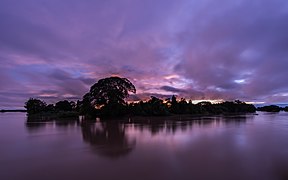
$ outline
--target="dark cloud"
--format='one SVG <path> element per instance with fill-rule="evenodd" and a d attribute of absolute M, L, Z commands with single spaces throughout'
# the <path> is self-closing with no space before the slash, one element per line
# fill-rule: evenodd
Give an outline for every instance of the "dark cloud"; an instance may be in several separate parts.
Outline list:
<path fill-rule="evenodd" d="M 141 94 L 137 94 L 137 98 L 134 99 L 139 100 L 145 100 L 143 101 L 149 100 L 152 96 L 155 97 L 162 99 L 164 99 L 164 100 L 168 98 L 171 98 L 172 97 L 172 93 L 171 95 L 167 95 L 156 93 L 139 93 Z"/>
<path fill-rule="evenodd" d="M 170 86 L 163 86 L 159 88 L 162 90 L 163 90 L 174 93 L 184 93 L 187 91 L 182 89 L 172 87 Z"/>

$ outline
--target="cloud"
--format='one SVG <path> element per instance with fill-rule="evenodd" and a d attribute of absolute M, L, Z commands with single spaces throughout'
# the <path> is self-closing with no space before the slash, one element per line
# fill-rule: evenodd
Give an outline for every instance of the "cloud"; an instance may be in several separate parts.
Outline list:
<path fill-rule="evenodd" d="M 193 80 L 195 88 L 202 91 L 208 95 L 208 91 L 220 92 L 233 98 L 256 99 L 268 100 L 274 93 L 287 91 L 288 87 L 283 81 L 288 74 L 285 70 L 287 67 L 287 41 L 288 37 L 286 33 L 288 26 L 284 19 L 288 17 L 287 4 L 285 1 L 252 1 L 242 1 L 227 1 L 217 4 L 210 1 L 201 8 L 208 10 L 205 14 L 200 14 L 196 17 L 192 18 L 190 22 L 184 30 L 178 37 L 179 44 L 182 44 L 183 54 L 183 61 L 179 62 L 175 67 L 175 72 L 179 72 L 188 79 Z"/>
<path fill-rule="evenodd" d="M 287 102 L 287 98 L 280 95 L 288 92 L 287 80 L 288 27 L 286 20 L 288 16 L 288 3 L 284 0 L 256 0 L 252 1 L 244 0 L 231 1 L 224 0 L 220 3 L 212 0 L 195 1 L 185 0 L 178 1 L 170 0 L 134 0 L 104 1 L 100 0 L 90 1 L 64 0 L 60 1 L 48 0 L 28 0 L 24 1 L 10 0 L 1 0 L 0 5 L 0 74 L 2 78 L 0 82 L 0 95 L 3 99 L 0 108 L 5 107 L 8 103 L 17 105 L 22 103 L 31 96 L 47 98 L 50 102 L 65 98 L 81 98 L 97 80 L 115 74 L 126 77 L 134 83 L 139 94 L 137 98 L 144 98 L 151 94 L 166 96 L 176 93 L 186 98 L 199 99 L 238 99 L 250 101 L 260 101 Z M 6 93 L 11 93 L 9 99 L 5 98 Z"/>
<path fill-rule="evenodd" d="M 187 91 L 185 90 L 184 90 L 176 88 L 169 86 L 163 86 L 159 88 L 161 89 L 169 92 L 176 93 L 182 93 L 180 92 L 184 93 Z"/>

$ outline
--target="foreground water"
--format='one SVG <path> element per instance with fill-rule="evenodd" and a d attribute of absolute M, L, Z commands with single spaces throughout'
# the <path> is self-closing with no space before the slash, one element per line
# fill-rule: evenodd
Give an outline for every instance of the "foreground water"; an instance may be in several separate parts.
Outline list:
<path fill-rule="evenodd" d="M 117 123 L 113 122 L 105 123 L 98 122 L 90 123 L 82 123 L 78 121 L 35 123 L 26 123 L 25 113 L 10 113 L 0 114 L 0 180 L 20 180 L 27 179 L 32 180 L 65 179 L 69 180 L 112 179 L 150 179 L 177 179 L 186 180 L 194 179 L 233 180 L 241 179 L 261 180 L 288 179 L 288 113 L 281 112 L 276 114 L 262 113 L 258 115 L 244 115 L 238 116 L 194 118 L 182 117 L 180 121 L 172 121 L 167 118 L 161 118 L 145 119 L 137 122 L 132 119 L 128 122 Z M 176 116 L 176 120 L 181 118 Z"/>

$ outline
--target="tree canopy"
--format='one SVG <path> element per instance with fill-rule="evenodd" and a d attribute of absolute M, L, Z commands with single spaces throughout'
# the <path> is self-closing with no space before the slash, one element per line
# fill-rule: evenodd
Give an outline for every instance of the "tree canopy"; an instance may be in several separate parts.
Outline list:
<path fill-rule="evenodd" d="M 38 99 L 32 98 L 30 98 L 26 103 L 25 101 L 25 106 L 23 106 L 27 109 L 27 113 L 30 114 L 36 114 L 41 112 L 45 110 L 46 106 L 46 103 L 45 102 Z"/>
<path fill-rule="evenodd" d="M 101 79 L 90 88 L 90 93 L 89 91 L 91 104 L 95 106 L 99 106 L 115 104 L 120 104 L 124 105 L 125 103 L 125 98 L 129 97 L 129 92 L 136 93 L 136 89 L 134 85 L 127 79 L 126 78 L 114 77 L 111 77 L 107 78 Z"/>
<path fill-rule="evenodd" d="M 75 103 L 72 101 L 70 102 L 66 100 L 62 101 L 60 101 L 55 104 L 55 106 L 56 110 L 63 111 L 71 111 L 73 110 L 73 106 L 75 106 Z"/>

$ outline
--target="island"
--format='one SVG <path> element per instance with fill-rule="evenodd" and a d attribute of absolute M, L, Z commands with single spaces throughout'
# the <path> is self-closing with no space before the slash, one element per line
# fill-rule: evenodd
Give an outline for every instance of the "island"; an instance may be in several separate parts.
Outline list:
<path fill-rule="evenodd" d="M 217 103 L 212 103 L 208 101 L 205 101 L 194 104 L 191 100 L 187 100 L 184 98 L 177 99 L 176 95 L 172 95 L 171 98 L 163 99 L 153 96 L 149 99 L 145 101 L 130 102 L 129 104 L 126 100 L 129 96 L 129 93 L 136 93 L 136 88 L 127 78 L 123 78 L 116 76 L 101 79 L 93 85 L 91 86 L 90 91 L 83 96 L 83 99 L 76 102 L 66 100 L 60 101 L 54 104 L 49 104 L 37 98 L 31 98 L 26 102 L 24 106 L 27 110 L 28 117 L 39 116 L 66 118 L 77 117 L 81 115 L 86 118 L 90 118 L 94 119 L 97 117 L 104 118 L 129 116 L 164 116 L 184 114 L 199 116 L 204 115 L 234 114 L 245 113 L 255 113 L 257 109 L 253 104 L 248 104 L 239 100 L 231 101 L 225 101 Z"/>

